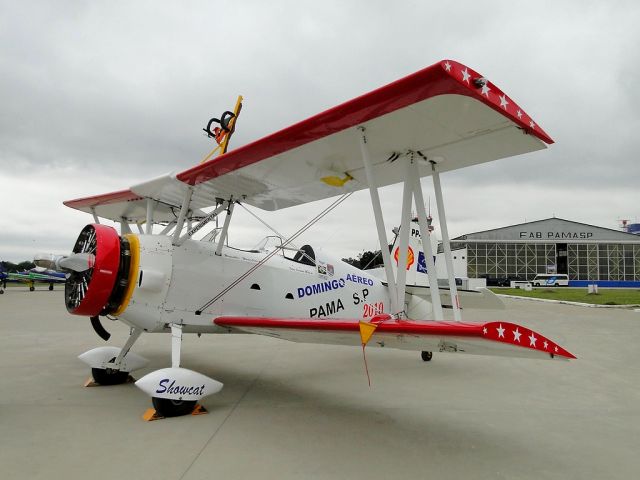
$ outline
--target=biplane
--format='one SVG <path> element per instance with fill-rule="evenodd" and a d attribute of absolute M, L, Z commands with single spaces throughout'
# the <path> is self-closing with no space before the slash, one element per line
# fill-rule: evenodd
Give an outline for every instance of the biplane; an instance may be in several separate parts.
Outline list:
<path fill-rule="evenodd" d="M 171 366 L 148 373 L 135 384 L 150 396 L 160 416 L 188 415 L 199 400 L 222 389 L 221 382 L 181 366 L 181 343 L 184 334 L 250 333 L 303 342 L 415 350 L 429 361 L 433 351 L 527 357 L 537 359 L 570 359 L 576 357 L 552 340 L 528 328 L 503 321 L 472 323 L 462 321 L 462 310 L 480 299 L 491 300 L 491 292 L 458 290 L 454 278 L 440 174 L 542 149 L 554 142 L 535 121 L 504 92 L 473 69 L 452 60 L 445 60 L 248 144 L 226 151 L 187 170 L 163 175 L 123 190 L 64 202 L 66 206 L 91 214 L 94 221 L 81 231 L 71 254 L 42 263 L 70 273 L 65 286 L 65 307 L 74 315 L 89 317 L 96 332 L 106 340 L 109 335 L 99 321 L 102 316 L 118 319 L 132 328 L 124 347 L 102 346 L 82 354 L 97 384 L 110 385 L 126 382 L 130 372 L 143 368 L 148 361 L 130 350 L 143 333 L 171 332 Z M 296 245 L 298 236 L 357 190 L 368 190 L 384 264 L 382 276 L 357 269 L 311 245 Z M 226 244 L 235 207 L 242 205 L 272 211 L 334 197 L 335 201 L 289 237 L 270 236 L 251 249 L 238 249 Z M 445 293 L 438 283 L 421 179 L 432 177 L 448 279 Z M 403 186 L 396 254 L 390 253 L 378 188 L 399 183 Z M 240 102 L 220 130 L 205 129 L 220 142 L 234 128 Z M 100 222 L 101 218 L 117 222 L 121 232 Z M 453 320 L 445 320 L 444 307 L 450 307 Z M 414 204 L 417 214 L 416 222 L 409 222 Z M 412 266 L 426 279 L 420 282 Z"/>

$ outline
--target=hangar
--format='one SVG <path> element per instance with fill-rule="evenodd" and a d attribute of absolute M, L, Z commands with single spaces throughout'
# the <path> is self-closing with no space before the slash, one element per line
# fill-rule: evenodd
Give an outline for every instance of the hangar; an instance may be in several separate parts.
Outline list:
<path fill-rule="evenodd" d="M 640 236 L 625 232 L 553 217 L 541 220 L 463 235 L 452 239 L 452 248 L 467 250 L 460 253 L 459 258 L 466 257 L 467 277 L 516 278 L 530 280 L 537 274 L 555 273 L 568 275 L 574 285 L 580 285 L 582 281 L 596 281 L 602 285 L 619 286 L 634 286 L 632 282 L 640 282 Z"/>

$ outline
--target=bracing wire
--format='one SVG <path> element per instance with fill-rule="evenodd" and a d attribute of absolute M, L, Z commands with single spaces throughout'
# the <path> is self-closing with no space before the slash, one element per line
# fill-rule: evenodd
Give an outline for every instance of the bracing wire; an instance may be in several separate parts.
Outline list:
<path fill-rule="evenodd" d="M 206 303 L 195 312 L 196 315 L 200 315 L 204 310 L 216 302 L 268 261 L 271 258 L 279 252 L 279 249 L 274 249 L 273 251 L 226 287 L 212 299 Z M 290 237 L 284 241 L 281 247 L 285 247 L 325 216 L 350 196 L 351 196 L 353 192 L 349 192 L 344 194 L 313 218 Z"/>
<path fill-rule="evenodd" d="M 238 205 L 239 205 L 247 212 L 260 222 L 279 237 L 284 240 L 285 236 L 280 233 L 257 215 L 250 210 L 243 204 L 239 202 L 238 201 Z M 294 248 L 296 246 L 292 244 L 291 244 Z"/>

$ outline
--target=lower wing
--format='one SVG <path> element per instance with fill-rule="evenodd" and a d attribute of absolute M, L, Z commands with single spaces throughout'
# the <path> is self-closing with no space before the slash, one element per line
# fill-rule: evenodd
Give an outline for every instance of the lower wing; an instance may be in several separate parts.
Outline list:
<path fill-rule="evenodd" d="M 454 352 L 472 354 L 535 358 L 540 359 L 572 359 L 576 357 L 553 341 L 525 327 L 506 322 L 492 322 L 477 324 L 456 322 L 428 321 L 422 322 L 395 320 L 386 315 L 382 320 L 374 320 L 375 330 L 369 341 L 370 345 L 400 349 L 422 351 Z M 222 316 L 213 320 L 216 325 L 227 328 L 232 332 L 259 334 L 302 343 L 313 343 L 361 346 L 361 320 L 357 319 L 270 318 Z"/>

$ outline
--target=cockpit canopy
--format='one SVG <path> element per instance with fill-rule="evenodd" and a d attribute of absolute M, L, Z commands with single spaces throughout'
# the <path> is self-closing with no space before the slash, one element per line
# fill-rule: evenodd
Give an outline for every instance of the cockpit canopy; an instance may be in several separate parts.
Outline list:
<path fill-rule="evenodd" d="M 314 250 L 310 245 L 306 244 L 298 248 L 291 246 L 283 246 L 283 239 L 279 236 L 273 235 L 275 236 L 267 236 L 256 245 L 252 250 L 256 252 L 264 252 L 271 251 L 274 249 L 281 249 L 283 256 L 289 260 L 302 264 L 312 266 L 316 266 L 316 258 Z"/>

